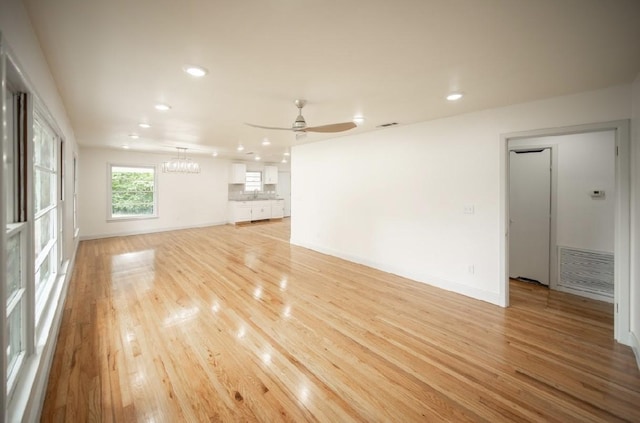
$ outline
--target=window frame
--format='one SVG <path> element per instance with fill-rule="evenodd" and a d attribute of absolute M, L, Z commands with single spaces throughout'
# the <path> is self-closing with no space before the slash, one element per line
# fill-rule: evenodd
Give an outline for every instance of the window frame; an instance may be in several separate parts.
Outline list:
<path fill-rule="evenodd" d="M 258 192 L 262 192 L 264 188 L 264 176 L 262 171 L 251 171 L 247 170 L 245 173 L 245 192 L 248 193 L 253 193 L 257 190 L 253 189 L 248 189 L 248 185 L 253 183 L 254 185 L 255 181 L 248 181 L 249 175 L 252 174 L 258 174 L 260 177 Z"/>
<path fill-rule="evenodd" d="M 33 283 L 35 330 L 38 331 L 49 306 L 51 295 L 55 287 L 61 268 L 61 243 L 62 225 L 61 214 L 63 213 L 59 190 L 61 177 L 61 170 L 59 166 L 60 153 L 59 146 L 63 141 L 59 130 L 46 110 L 38 103 L 34 108 L 31 126 L 31 165 L 33 177 L 32 193 L 33 205 L 29 213 L 32 222 L 33 234 L 33 251 L 34 275 Z M 51 202 L 38 210 L 35 209 L 35 203 L 40 187 L 36 185 L 36 172 L 49 174 L 52 179 L 49 184 Z M 36 163 L 36 124 L 39 128 L 41 141 L 45 135 L 48 136 L 47 142 L 51 142 L 51 162 L 49 168 L 43 163 Z M 36 255 L 35 233 L 40 220 L 49 215 L 49 233 L 51 238 Z M 41 271 L 46 262 L 48 262 L 48 275 L 45 280 L 40 280 Z"/>
<path fill-rule="evenodd" d="M 6 299 L 5 310 L 7 320 L 6 323 L 9 324 L 9 318 L 18 307 L 20 307 L 20 314 L 21 324 L 18 329 L 20 334 L 21 342 L 21 349 L 15 357 L 13 363 L 7 362 L 6 376 L 7 392 L 11 395 L 15 387 L 22 369 L 22 365 L 27 354 L 28 350 L 27 322 L 28 295 L 27 293 L 28 275 L 27 256 L 28 258 L 27 222 L 9 223 L 5 232 L 7 241 L 14 236 L 19 237 L 20 247 L 20 264 L 21 280 L 17 289 L 11 296 Z"/>
<path fill-rule="evenodd" d="M 159 216 L 159 198 L 158 200 L 159 190 L 158 166 L 154 164 L 131 164 L 115 163 L 107 163 L 107 218 L 107 222 L 112 222 L 134 220 L 140 220 L 157 219 Z M 154 178 L 153 199 L 153 214 L 142 215 L 112 216 L 113 207 L 112 178 L 112 170 L 114 167 L 137 168 L 153 169 Z"/>
<path fill-rule="evenodd" d="M 73 234 L 74 238 L 78 238 L 80 230 L 79 231 L 78 212 L 78 158 L 76 151 L 73 154 L 73 208 L 73 226 L 74 232 Z"/>

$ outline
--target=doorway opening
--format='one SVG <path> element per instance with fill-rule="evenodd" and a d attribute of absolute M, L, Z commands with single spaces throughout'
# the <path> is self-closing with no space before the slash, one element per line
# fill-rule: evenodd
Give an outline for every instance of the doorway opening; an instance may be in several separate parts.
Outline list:
<path fill-rule="evenodd" d="M 629 274 L 630 228 L 629 218 L 630 176 L 629 151 L 629 121 L 614 122 L 504 135 L 503 186 L 503 219 L 505 234 L 501 247 L 504 276 L 501 286 L 505 306 L 509 305 L 509 277 L 538 283 L 554 289 L 614 303 L 614 338 L 621 343 L 629 344 L 630 316 L 629 292 L 630 286 Z"/>

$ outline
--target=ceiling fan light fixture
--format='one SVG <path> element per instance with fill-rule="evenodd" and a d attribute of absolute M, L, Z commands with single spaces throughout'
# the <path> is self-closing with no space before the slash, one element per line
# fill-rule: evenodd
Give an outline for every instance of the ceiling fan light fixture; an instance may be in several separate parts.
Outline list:
<path fill-rule="evenodd" d="M 291 127 L 273 127 L 253 124 L 245 122 L 245 124 L 252 127 L 261 129 L 276 130 L 292 131 L 296 133 L 296 140 L 303 136 L 308 132 L 321 133 L 330 133 L 343 132 L 354 128 L 357 126 L 353 121 L 308 127 L 302 113 L 302 108 L 306 105 L 306 100 L 298 99 L 294 103 L 298 109 L 298 114 Z"/>
<path fill-rule="evenodd" d="M 463 96 L 463 94 L 459 92 L 454 92 L 447 95 L 446 99 L 449 101 L 456 101 L 462 98 Z"/>
<path fill-rule="evenodd" d="M 192 76 L 197 78 L 204 77 L 208 72 L 208 70 L 200 66 L 192 65 L 186 65 L 183 67 L 183 71 Z"/>
<path fill-rule="evenodd" d="M 292 130 L 297 131 L 304 130 L 306 127 L 306 122 L 304 118 L 301 114 L 299 114 L 292 125 Z"/>

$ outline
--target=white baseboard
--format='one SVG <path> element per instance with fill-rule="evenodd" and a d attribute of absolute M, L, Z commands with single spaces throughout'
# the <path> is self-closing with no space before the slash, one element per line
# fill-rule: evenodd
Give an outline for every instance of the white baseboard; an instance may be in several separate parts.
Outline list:
<path fill-rule="evenodd" d="M 470 286 L 420 273 L 420 274 L 388 264 L 378 262 L 361 257 L 326 248 L 312 243 L 308 243 L 292 238 L 290 244 L 310 249 L 325 254 L 333 256 L 349 261 L 390 273 L 439 288 L 503 307 L 502 301 L 499 299 L 501 294 L 478 289 Z"/>
<path fill-rule="evenodd" d="M 227 221 L 220 221 L 216 222 L 207 222 L 202 224 L 171 227 L 158 228 L 118 232 L 102 234 L 82 235 L 80 237 L 80 241 L 123 236 L 139 235 L 172 231 L 179 230 L 199 228 L 213 226 L 226 225 Z"/>
<path fill-rule="evenodd" d="M 632 332 L 630 332 L 629 335 L 630 345 L 634 353 L 636 360 L 637 365 L 640 370 L 640 342 L 637 336 Z"/>
<path fill-rule="evenodd" d="M 612 297 L 587 291 L 576 289 L 560 285 L 556 285 L 551 288 L 561 292 L 568 293 L 592 299 L 605 302 L 612 304 L 614 303 L 614 298 Z"/>

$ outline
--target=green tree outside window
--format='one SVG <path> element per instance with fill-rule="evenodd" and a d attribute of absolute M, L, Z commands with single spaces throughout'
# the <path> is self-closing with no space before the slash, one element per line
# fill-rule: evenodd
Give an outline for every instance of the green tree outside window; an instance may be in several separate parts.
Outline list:
<path fill-rule="evenodd" d="M 111 166 L 111 215 L 115 218 L 123 217 L 152 216 L 156 215 L 155 204 L 155 169 L 152 167 L 135 167 Z"/>

